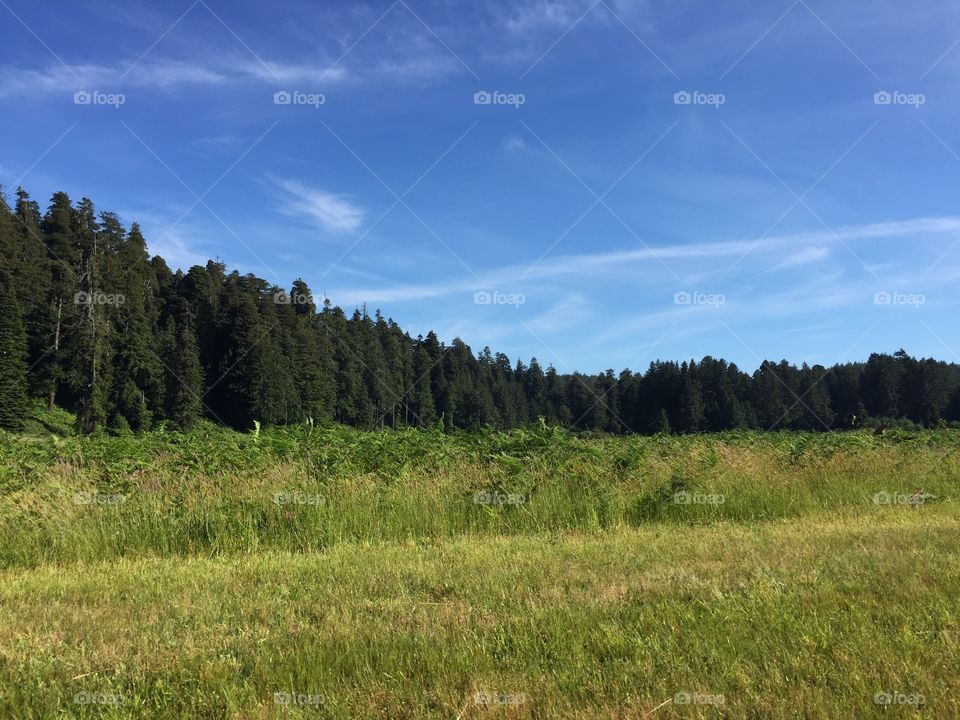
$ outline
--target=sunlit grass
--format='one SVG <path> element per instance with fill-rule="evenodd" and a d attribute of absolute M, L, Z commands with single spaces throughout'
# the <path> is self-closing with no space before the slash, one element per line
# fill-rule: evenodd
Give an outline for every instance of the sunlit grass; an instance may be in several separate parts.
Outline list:
<path fill-rule="evenodd" d="M 0 448 L 0 717 L 357 718 L 960 717 L 960 512 L 957 507 L 960 433 L 866 434 L 731 433 L 717 436 L 581 439 L 542 427 L 506 434 L 361 433 L 341 428 L 265 429 L 258 438 L 207 428 L 188 435 L 72 438 L 2 436 Z M 303 705 L 278 704 L 274 693 L 294 693 Z M 877 693 L 894 693 L 890 707 L 875 704 Z"/>

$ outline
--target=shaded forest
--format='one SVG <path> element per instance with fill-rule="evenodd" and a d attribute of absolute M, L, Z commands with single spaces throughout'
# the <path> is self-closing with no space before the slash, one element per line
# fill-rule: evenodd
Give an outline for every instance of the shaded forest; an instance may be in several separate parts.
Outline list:
<path fill-rule="evenodd" d="M 241 429 L 307 420 L 339 422 L 362 428 L 441 425 L 448 430 L 486 427 L 511 428 L 542 418 L 548 423 L 612 433 L 699 432 L 739 428 L 828 430 L 880 424 L 933 426 L 960 423 L 960 365 L 910 357 L 904 350 L 830 368 L 765 361 L 752 375 L 719 358 L 653 363 L 644 371 L 561 374 L 535 360 L 514 362 L 487 347 L 477 354 L 459 339 L 443 344 L 433 332 L 414 338 L 391 320 L 358 308 L 349 315 L 327 301 L 318 306 L 302 279 L 283 289 L 253 275 L 242 275 L 215 261 L 174 272 L 160 256 L 151 257 L 138 224 L 126 229 L 115 214 L 97 211 L 89 198 L 73 203 L 65 192 L 54 193 L 45 211 L 21 188 L 12 200 L 0 196 L 0 427 L 19 430 L 29 415 L 59 406 L 76 413 L 79 432 L 146 430 L 161 424 L 186 429 L 202 418 Z"/>

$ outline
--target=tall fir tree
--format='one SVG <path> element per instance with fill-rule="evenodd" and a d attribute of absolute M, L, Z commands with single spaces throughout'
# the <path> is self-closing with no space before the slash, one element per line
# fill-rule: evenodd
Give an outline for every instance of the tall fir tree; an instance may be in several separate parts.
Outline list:
<path fill-rule="evenodd" d="M 5 271 L 0 271 L 0 427 L 8 430 L 17 431 L 22 429 L 28 410 L 27 390 L 26 335 L 16 294 L 15 284 L 11 275 Z"/>
<path fill-rule="evenodd" d="M 176 383 L 171 394 L 170 416 L 174 419 L 177 426 L 184 429 L 190 429 L 203 415 L 202 399 L 204 392 L 204 380 L 192 315 L 188 306 L 184 303 L 176 332 Z"/>

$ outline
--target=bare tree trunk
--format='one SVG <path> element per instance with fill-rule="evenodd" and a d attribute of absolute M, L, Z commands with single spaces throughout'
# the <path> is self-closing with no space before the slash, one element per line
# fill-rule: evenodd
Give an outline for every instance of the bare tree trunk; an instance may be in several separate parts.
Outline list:
<path fill-rule="evenodd" d="M 57 353 L 59 349 L 60 334 L 62 315 L 62 298 L 58 298 L 57 321 L 55 327 L 53 346 L 53 352 Z M 52 377 L 48 396 L 47 411 L 52 412 L 55 406 L 56 386 L 56 379 Z"/>
<path fill-rule="evenodd" d="M 98 390 L 98 362 L 99 358 L 98 317 L 98 304 L 95 296 L 96 286 L 94 271 L 96 244 L 94 244 L 94 256 L 87 260 L 86 272 L 88 303 L 86 309 L 86 316 L 89 336 L 88 343 L 89 382 L 86 396 L 83 400 L 83 410 L 82 429 L 85 434 L 91 433 L 95 430 L 97 421 L 96 412 L 96 394 Z"/>

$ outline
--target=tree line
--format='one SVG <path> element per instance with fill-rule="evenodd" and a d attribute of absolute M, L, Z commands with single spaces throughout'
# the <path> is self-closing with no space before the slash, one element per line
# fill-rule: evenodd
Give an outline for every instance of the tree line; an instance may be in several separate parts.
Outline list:
<path fill-rule="evenodd" d="M 475 355 L 459 338 L 446 345 L 432 332 L 413 338 L 390 319 L 358 307 L 349 315 L 326 300 L 318 304 L 304 280 L 283 289 L 251 274 L 243 275 L 216 261 L 173 272 L 161 256 L 150 256 L 139 225 L 124 226 L 114 213 L 96 211 L 89 198 L 73 203 L 65 192 L 54 193 L 45 211 L 20 187 L 12 203 L 0 192 L 0 427 L 19 430 L 27 418 L 59 406 L 75 412 L 79 432 L 146 430 L 161 424 L 186 429 L 202 418 L 240 429 L 315 419 L 368 428 L 441 425 L 444 429 L 511 428 L 539 419 L 577 429 L 617 433 L 694 432 L 740 428 L 828 430 L 855 427 L 871 422 L 908 422 L 926 426 L 960 422 L 960 366 L 931 359 L 916 359 L 902 351 L 829 367 L 765 361 L 752 375 L 721 359 L 652 363 L 645 372 L 561 373 L 534 360 L 514 362 L 487 347 Z"/>

